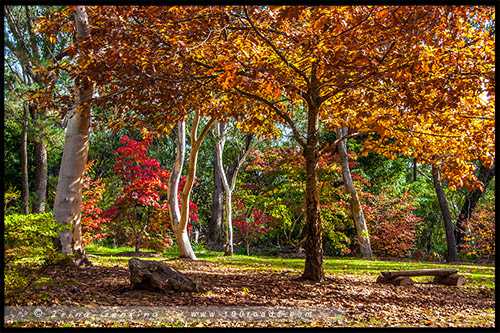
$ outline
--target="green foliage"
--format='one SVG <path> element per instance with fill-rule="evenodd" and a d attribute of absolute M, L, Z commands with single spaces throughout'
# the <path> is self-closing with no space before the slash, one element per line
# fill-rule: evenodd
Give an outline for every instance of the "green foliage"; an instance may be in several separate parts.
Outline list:
<path fill-rule="evenodd" d="M 61 232 L 65 230 L 65 226 L 58 223 L 50 212 L 43 214 L 31 214 L 27 215 L 17 214 L 5 215 L 5 287 L 6 292 L 11 292 L 23 288 L 32 281 L 33 278 L 42 267 L 59 259 L 57 250 L 55 246 L 55 240 Z"/>
<path fill-rule="evenodd" d="M 5 215 L 13 214 L 21 209 L 22 208 L 18 206 L 21 202 L 20 197 L 21 199 L 21 192 L 15 188 L 11 185 L 10 185 L 4 194 L 5 210 Z"/>
<path fill-rule="evenodd" d="M 321 212 L 322 225 L 324 234 L 324 254 L 330 256 L 344 256 L 351 253 L 352 240 L 352 235 L 354 234 L 353 225 L 348 212 L 345 208 L 345 206 L 338 206 L 334 209 L 322 209 Z"/>

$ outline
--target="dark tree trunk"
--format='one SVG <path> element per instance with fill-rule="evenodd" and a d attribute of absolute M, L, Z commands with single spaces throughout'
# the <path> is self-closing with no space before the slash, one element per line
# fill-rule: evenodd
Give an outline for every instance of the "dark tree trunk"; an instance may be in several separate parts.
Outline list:
<path fill-rule="evenodd" d="M 482 196 L 484 192 L 478 189 L 467 193 L 465 200 L 457 220 L 455 233 L 456 237 L 457 247 L 460 249 L 463 244 L 465 233 L 466 235 L 465 225 L 468 219 L 470 219 L 475 208 L 479 200 Z M 495 162 L 492 167 L 488 169 L 481 165 L 479 171 L 478 179 L 482 182 L 484 186 L 484 191 L 495 174 Z"/>
<path fill-rule="evenodd" d="M 21 164 L 22 185 L 23 205 L 23 214 L 29 214 L 29 192 L 28 169 L 28 164 L 27 143 L 28 121 L 28 106 L 26 105 L 23 112 L 23 118 L 21 138 L 20 154 Z"/>
<path fill-rule="evenodd" d="M 447 246 L 448 250 L 447 255 L 447 262 L 453 262 L 458 260 L 457 251 L 455 235 L 454 226 L 452 222 L 447 200 L 441 184 L 439 170 L 434 166 L 432 166 L 432 171 L 433 181 L 441 211 L 444 223 L 446 235 Z"/>
<path fill-rule="evenodd" d="M 414 157 L 412 165 L 413 177 L 413 181 L 414 183 L 417 179 L 417 162 L 415 158 Z"/>
<path fill-rule="evenodd" d="M 306 257 L 303 278 L 308 280 L 319 281 L 323 280 L 323 274 L 322 261 L 323 257 L 322 242 L 322 235 L 319 206 L 319 197 L 317 185 L 317 160 L 316 151 L 307 149 L 304 153 L 306 161 L 306 224 L 304 229 L 306 236 L 305 244 L 304 248 Z"/>
<path fill-rule="evenodd" d="M 303 148 L 303 152 L 306 166 L 306 223 L 304 229 L 306 237 L 304 249 L 306 257 L 303 278 L 314 281 L 322 281 L 324 276 L 322 264 L 323 257 L 322 240 L 322 233 L 319 204 L 319 194 L 317 184 L 317 165 L 319 157 L 319 110 L 320 104 L 319 93 L 316 88 L 316 67 L 314 64 L 311 75 L 311 86 L 309 95 L 307 99 L 308 109 L 307 138 L 306 144 Z"/>
<path fill-rule="evenodd" d="M 223 198 L 224 191 L 221 177 L 219 168 L 216 165 L 216 153 L 214 148 L 214 156 L 213 160 L 214 170 L 214 180 L 215 186 L 214 191 L 212 197 L 212 204 L 211 215 L 208 226 L 208 243 L 209 247 L 216 248 L 221 247 L 223 240 L 223 202 L 224 196 Z"/>

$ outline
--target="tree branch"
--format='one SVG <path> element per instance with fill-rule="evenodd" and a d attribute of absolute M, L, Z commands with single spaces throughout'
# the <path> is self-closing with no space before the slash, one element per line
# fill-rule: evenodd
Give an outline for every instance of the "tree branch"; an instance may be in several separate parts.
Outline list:
<path fill-rule="evenodd" d="M 273 103 L 262 97 L 242 90 L 238 88 L 233 88 L 240 94 L 258 101 L 268 106 L 275 111 L 275 113 L 285 121 L 291 128 L 293 132 L 295 138 L 301 146 L 305 148 L 306 144 L 305 140 L 298 130 L 295 124 L 289 115 L 285 113 L 278 108 Z"/>
<path fill-rule="evenodd" d="M 299 76 L 303 78 L 307 85 L 308 82 L 309 83 L 307 75 L 303 72 L 298 69 L 295 65 L 289 62 L 286 58 L 269 39 L 262 34 L 253 23 L 248 14 L 246 7 L 244 7 L 244 9 L 246 17 L 245 17 L 255 32 L 260 38 L 264 40 L 266 44 L 268 44 L 283 62 L 289 67 L 296 72 Z"/>

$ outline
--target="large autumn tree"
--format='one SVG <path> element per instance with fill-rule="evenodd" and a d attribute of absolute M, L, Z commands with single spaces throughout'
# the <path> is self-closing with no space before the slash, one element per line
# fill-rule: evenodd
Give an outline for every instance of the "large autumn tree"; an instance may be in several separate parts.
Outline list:
<path fill-rule="evenodd" d="M 267 115 L 289 126 L 304 155 L 307 176 L 306 187 L 306 261 L 303 278 L 321 280 L 323 276 L 322 265 L 321 227 L 317 183 L 317 163 L 320 155 L 333 146 L 323 139 L 322 130 L 346 126 L 352 130 L 341 140 L 351 136 L 365 134 L 384 146 L 387 153 L 393 156 L 399 153 L 416 155 L 425 150 L 426 154 L 418 157 L 442 163 L 445 157 L 436 155 L 442 144 L 423 147 L 419 139 L 430 132 L 419 129 L 425 128 L 440 132 L 432 139 L 437 142 L 441 136 L 447 137 L 457 123 L 457 117 L 448 117 L 463 112 L 473 115 L 487 111 L 479 102 L 480 96 L 486 92 L 492 95 L 491 85 L 494 81 L 493 36 L 476 27 L 491 19 L 492 9 L 483 7 L 375 7 L 365 6 L 343 7 L 270 7 L 257 6 L 226 9 L 226 37 L 218 40 L 218 47 L 203 50 L 204 64 L 213 67 L 214 72 L 222 72 L 218 79 L 227 90 L 259 102 L 267 107 Z M 474 179 L 468 152 L 472 148 L 456 146 L 457 150 L 442 164 L 443 174 L 451 180 Z M 479 135 L 475 122 L 461 120 L 459 128 Z M 484 148 L 488 141 L 480 137 L 473 147 L 482 154 L 481 159 L 488 158 Z M 414 135 L 414 140 L 401 140 L 401 134 L 408 136 L 408 130 Z M 305 114 L 305 123 L 298 120 Z M 459 165 L 470 165 L 464 169 Z"/>

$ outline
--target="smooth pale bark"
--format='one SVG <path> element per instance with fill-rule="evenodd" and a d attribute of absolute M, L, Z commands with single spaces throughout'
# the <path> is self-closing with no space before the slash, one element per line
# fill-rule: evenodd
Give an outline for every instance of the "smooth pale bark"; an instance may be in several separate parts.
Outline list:
<path fill-rule="evenodd" d="M 201 117 L 199 112 L 196 111 L 191 130 L 190 141 L 191 147 L 187 169 L 186 181 L 182 192 L 180 196 L 181 200 L 179 211 L 177 191 L 183 164 L 185 152 L 185 124 L 182 120 L 183 125 L 179 124 L 177 130 L 181 129 L 178 133 L 178 140 L 176 160 L 172 171 L 171 180 L 169 187 L 169 204 L 173 212 L 172 225 L 179 248 L 181 258 L 197 259 L 191 245 L 187 231 L 187 225 L 189 221 L 189 215 L 190 211 L 189 202 L 195 178 L 197 166 L 197 160 L 200 147 L 208 132 L 213 125 L 213 119 L 210 119 L 199 136 L 198 129 Z"/>
<path fill-rule="evenodd" d="M 482 196 L 492 178 L 495 176 L 495 162 L 492 167 L 488 169 L 481 165 L 479 171 L 478 179 L 483 183 L 483 187 L 484 191 L 477 189 L 467 193 L 465 200 L 459 215 L 457 219 L 455 234 L 458 249 L 462 247 L 464 239 L 466 232 L 466 222 L 470 219 L 475 208 L 479 200 Z"/>
<path fill-rule="evenodd" d="M 26 104 L 23 109 L 23 116 L 21 137 L 20 154 L 21 169 L 22 183 L 23 211 L 24 214 L 29 214 L 29 189 L 28 166 L 27 141 L 28 139 L 27 135 L 28 129 L 28 108 Z"/>
<path fill-rule="evenodd" d="M 253 136 L 248 134 L 245 139 L 246 143 L 245 146 L 237 158 L 232 168 L 226 173 L 223 163 L 223 152 L 226 139 L 226 126 L 223 122 L 216 124 L 216 131 L 218 139 L 216 146 L 216 158 L 218 173 L 220 174 L 225 194 L 225 215 L 227 231 L 226 232 L 226 243 L 224 249 L 225 255 L 233 255 L 234 251 L 232 217 L 232 194 L 235 188 L 238 173 L 250 150 L 250 147 Z"/>
<path fill-rule="evenodd" d="M 68 227 L 69 230 L 62 232 L 60 236 L 62 251 L 65 255 L 74 253 L 84 257 L 81 235 L 81 226 L 80 222 L 82 197 L 81 192 L 81 184 L 88 153 L 90 116 L 90 101 L 93 91 L 91 82 L 83 79 L 77 83 L 78 87 L 78 96 L 77 103 L 71 111 L 65 132 L 65 140 L 56 193 L 54 208 L 55 219 L 60 223 Z M 80 41 L 89 37 L 89 31 L 88 20 L 84 6 L 77 6 L 74 14 L 76 30 L 76 40 Z"/>
<path fill-rule="evenodd" d="M 365 258 L 372 258 L 372 252 L 369 234 L 364 215 L 357 192 L 354 186 L 349 166 L 346 138 L 338 142 L 337 145 L 341 160 L 343 180 L 344 180 L 344 186 L 350 197 L 350 204 L 352 216 L 354 220 L 357 233 L 358 242 L 362 256 Z M 337 137 L 339 140 L 347 135 L 348 131 L 345 127 L 336 129 Z"/>
<path fill-rule="evenodd" d="M 212 200 L 211 215 L 208 225 L 208 246 L 214 249 L 219 249 L 219 247 L 223 241 L 223 210 L 224 206 L 223 202 L 224 198 L 224 191 L 219 167 L 217 165 L 217 153 L 215 148 L 214 150 L 213 164 L 214 186 L 214 191 L 212 196 Z"/>
<path fill-rule="evenodd" d="M 454 230 L 454 226 L 452 222 L 451 215 L 449 210 L 448 203 L 441 185 L 440 176 L 439 170 L 434 166 L 432 166 L 432 173 L 433 181 L 441 212 L 444 224 L 446 234 L 447 248 L 447 262 L 452 262 L 457 261 L 457 251 L 455 235 Z"/>
<path fill-rule="evenodd" d="M 179 207 L 179 200 L 178 189 L 181 177 L 182 169 L 184 164 L 186 147 L 185 143 L 186 139 L 185 120 L 183 120 L 178 122 L 177 127 L 176 158 L 170 175 L 168 197 L 170 210 L 169 210 L 172 226 L 181 257 L 196 259 L 189 240 L 186 227 L 181 225 L 181 211 Z"/>
<path fill-rule="evenodd" d="M 185 121 L 183 120 L 178 122 L 176 129 L 177 133 L 176 150 L 176 157 L 170 174 L 168 191 L 169 213 L 173 228 L 180 223 L 180 210 L 178 200 L 178 188 L 181 177 L 181 174 L 184 163 L 185 157 L 185 142 L 186 138 L 185 131 Z"/>

